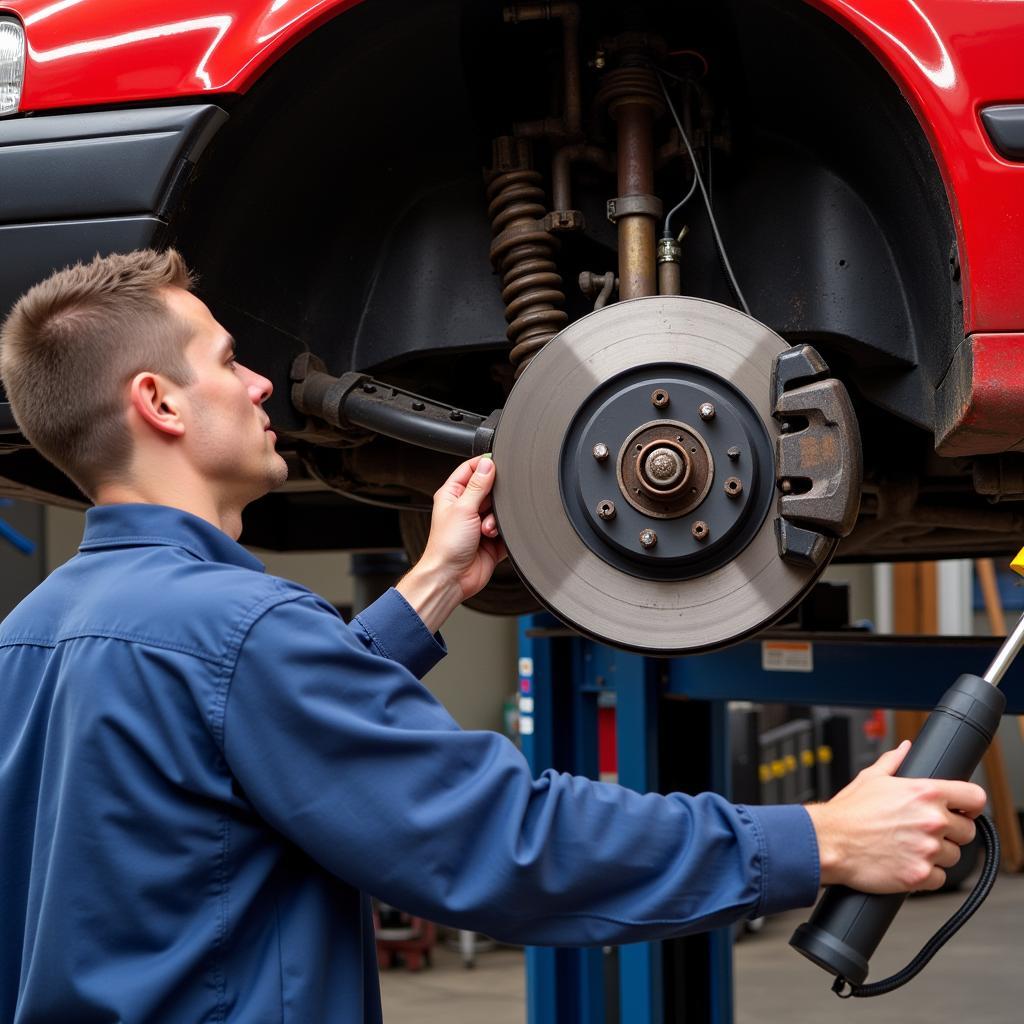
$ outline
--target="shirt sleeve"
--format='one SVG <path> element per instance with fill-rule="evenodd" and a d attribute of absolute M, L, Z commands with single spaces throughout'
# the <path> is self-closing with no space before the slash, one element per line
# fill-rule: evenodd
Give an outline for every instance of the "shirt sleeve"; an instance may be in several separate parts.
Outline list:
<path fill-rule="evenodd" d="M 448 651 L 440 634 L 431 634 L 419 615 L 396 589 L 391 588 L 355 617 L 351 626 L 357 637 L 373 652 L 402 664 L 417 678 L 422 678 Z"/>
<path fill-rule="evenodd" d="M 225 703 L 223 740 L 226 760 L 259 815 L 336 876 L 418 916 L 518 943 L 582 945 L 652 940 L 715 927 L 739 918 L 812 903 L 818 887 L 817 845 L 809 817 L 802 807 L 740 808 L 711 793 L 699 796 L 640 794 L 625 788 L 549 771 L 536 779 L 513 743 L 496 733 L 462 730 L 402 664 L 379 656 L 311 596 L 277 604 L 255 621 L 242 644 Z"/>

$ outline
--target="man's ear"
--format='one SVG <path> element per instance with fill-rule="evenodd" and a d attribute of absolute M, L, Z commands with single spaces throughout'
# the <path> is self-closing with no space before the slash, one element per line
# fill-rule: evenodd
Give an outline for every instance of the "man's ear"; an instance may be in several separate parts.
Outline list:
<path fill-rule="evenodd" d="M 145 423 L 162 433 L 181 437 L 185 431 L 185 424 L 182 415 L 181 388 L 172 384 L 160 375 L 149 371 L 144 371 L 136 375 L 131 382 L 131 400 L 132 406 Z"/>

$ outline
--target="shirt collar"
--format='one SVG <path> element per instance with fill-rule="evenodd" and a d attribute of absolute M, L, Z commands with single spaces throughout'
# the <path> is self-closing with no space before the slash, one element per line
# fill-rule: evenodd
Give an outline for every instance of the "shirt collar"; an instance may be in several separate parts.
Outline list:
<path fill-rule="evenodd" d="M 162 545 L 182 548 L 201 560 L 231 564 L 262 572 L 266 569 L 259 560 L 221 530 L 205 520 L 181 509 L 160 505 L 139 503 L 94 506 L 87 511 L 84 535 L 79 551 L 88 551 L 108 548 Z"/>

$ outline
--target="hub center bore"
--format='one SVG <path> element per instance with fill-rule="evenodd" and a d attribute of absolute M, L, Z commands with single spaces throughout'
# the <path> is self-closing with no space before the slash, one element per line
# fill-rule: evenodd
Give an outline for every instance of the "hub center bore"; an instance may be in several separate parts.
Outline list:
<path fill-rule="evenodd" d="M 704 500 L 714 476 L 714 464 L 706 443 L 701 434 L 685 423 L 672 420 L 655 420 L 643 424 L 631 433 L 620 450 L 618 458 L 618 483 L 623 496 L 638 511 L 652 517 L 666 519 L 677 518 L 691 511 Z"/>

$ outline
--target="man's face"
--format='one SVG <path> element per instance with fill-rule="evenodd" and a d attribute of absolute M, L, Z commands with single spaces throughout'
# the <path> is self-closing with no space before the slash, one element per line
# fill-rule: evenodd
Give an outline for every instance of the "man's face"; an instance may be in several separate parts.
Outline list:
<path fill-rule="evenodd" d="M 179 288 L 167 288 L 164 295 L 171 308 L 192 326 L 192 339 L 186 347 L 186 356 L 195 378 L 186 390 L 186 429 L 183 439 L 193 464 L 224 498 L 244 505 L 283 483 L 287 477 L 287 465 L 275 449 L 276 436 L 269 428 L 269 420 L 262 406 L 272 393 L 272 382 L 234 360 L 234 340 L 215 319 L 206 305 L 191 293 Z"/>

